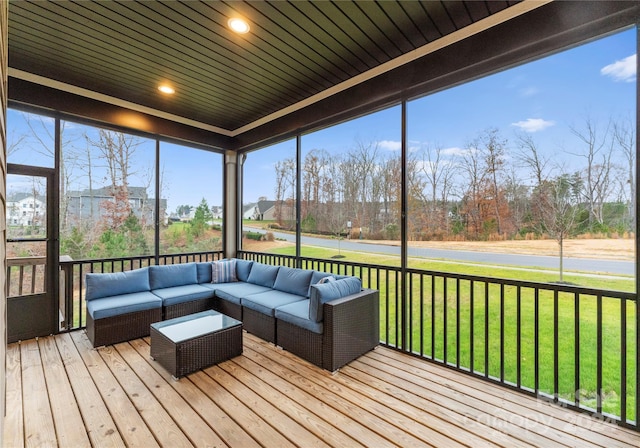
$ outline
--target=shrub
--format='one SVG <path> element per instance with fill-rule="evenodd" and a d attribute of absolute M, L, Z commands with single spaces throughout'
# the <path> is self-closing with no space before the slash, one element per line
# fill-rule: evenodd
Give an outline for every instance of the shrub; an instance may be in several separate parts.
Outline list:
<path fill-rule="evenodd" d="M 262 233 L 258 232 L 253 232 L 249 231 L 244 233 L 245 238 L 257 241 L 259 241 L 262 239 L 263 235 Z"/>

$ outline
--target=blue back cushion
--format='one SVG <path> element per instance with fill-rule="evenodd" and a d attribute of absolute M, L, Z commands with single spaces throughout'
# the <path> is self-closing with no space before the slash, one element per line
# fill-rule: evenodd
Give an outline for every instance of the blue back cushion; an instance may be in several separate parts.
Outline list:
<path fill-rule="evenodd" d="M 212 262 L 196 262 L 197 276 L 197 283 L 211 283 L 212 277 Z"/>
<path fill-rule="evenodd" d="M 254 262 L 247 260 L 236 259 L 236 276 L 239 281 L 247 282 L 249 277 L 252 266 Z"/>
<path fill-rule="evenodd" d="M 323 322 L 323 304 L 327 302 L 360 292 L 361 290 L 361 280 L 356 277 L 349 277 L 325 283 L 311 285 L 311 290 L 309 310 L 309 319 L 316 322 Z"/>
<path fill-rule="evenodd" d="M 196 263 L 187 263 L 183 264 L 167 265 L 149 266 L 149 277 L 150 285 L 152 290 L 197 283 L 197 272 Z"/>
<path fill-rule="evenodd" d="M 251 269 L 247 282 L 271 288 L 272 289 L 280 266 L 272 266 L 260 263 L 254 262 Z"/>
<path fill-rule="evenodd" d="M 145 268 L 147 267 L 124 272 L 110 273 L 88 273 L 86 276 L 86 292 L 85 299 L 88 301 L 94 299 L 146 291 L 150 291 L 149 268 Z"/>
<path fill-rule="evenodd" d="M 273 288 L 285 292 L 305 297 L 308 297 L 309 287 L 313 272 L 309 270 L 296 269 L 287 267 L 281 267 L 279 268 Z"/>

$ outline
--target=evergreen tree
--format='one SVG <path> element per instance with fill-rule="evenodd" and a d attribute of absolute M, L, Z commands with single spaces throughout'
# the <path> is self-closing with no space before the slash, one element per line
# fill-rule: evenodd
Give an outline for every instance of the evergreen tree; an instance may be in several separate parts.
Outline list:
<path fill-rule="evenodd" d="M 212 221 L 213 220 L 213 216 L 206 200 L 203 198 L 198 206 L 195 211 L 194 216 L 191 222 L 191 232 L 193 236 L 197 238 L 203 235 L 205 231 Z"/>

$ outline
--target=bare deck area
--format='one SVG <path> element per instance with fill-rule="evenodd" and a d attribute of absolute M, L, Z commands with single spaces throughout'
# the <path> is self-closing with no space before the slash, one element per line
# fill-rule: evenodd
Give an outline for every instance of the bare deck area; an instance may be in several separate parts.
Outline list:
<path fill-rule="evenodd" d="M 322 370 L 245 332 L 243 355 L 175 381 L 157 362 L 151 360 L 148 338 L 94 350 L 83 331 L 8 345 L 6 380 L 7 409 L 3 447 L 39 446 L 224 447 L 319 447 L 394 446 L 475 447 L 640 447 L 640 434 L 480 380 L 380 347 L 333 374 Z"/>

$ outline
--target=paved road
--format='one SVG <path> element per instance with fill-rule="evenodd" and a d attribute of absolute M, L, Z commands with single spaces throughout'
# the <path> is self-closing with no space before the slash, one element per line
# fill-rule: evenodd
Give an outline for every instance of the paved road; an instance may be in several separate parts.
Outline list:
<path fill-rule="evenodd" d="M 476 262 L 525 267 L 533 267 L 556 270 L 560 267 L 558 257 L 481 252 L 456 250 L 447 250 L 427 248 L 408 248 L 408 256 L 412 256 L 436 259 L 454 260 L 472 263 Z M 577 271 L 631 275 L 635 275 L 635 263 L 630 261 L 621 261 L 578 258 L 564 258 L 564 271 Z M 353 251 L 400 255 L 400 247 L 387 245 L 346 240 L 341 240 L 302 236 L 301 244 Z M 295 235 L 277 232 L 273 232 L 276 238 L 295 242 Z M 262 229 L 247 228 L 244 230 L 266 232 Z"/>

